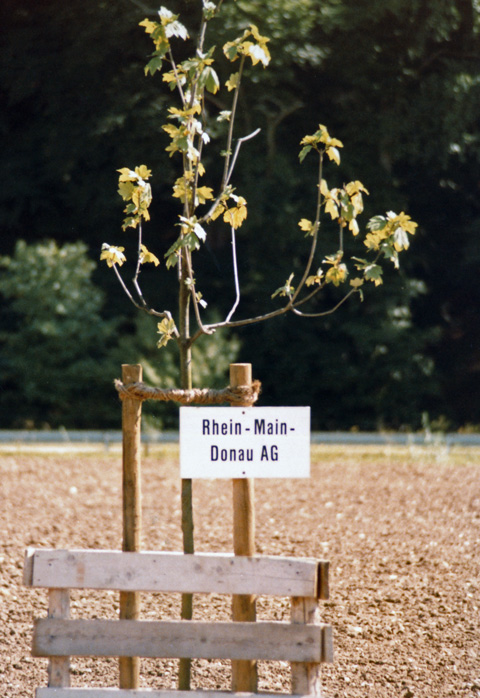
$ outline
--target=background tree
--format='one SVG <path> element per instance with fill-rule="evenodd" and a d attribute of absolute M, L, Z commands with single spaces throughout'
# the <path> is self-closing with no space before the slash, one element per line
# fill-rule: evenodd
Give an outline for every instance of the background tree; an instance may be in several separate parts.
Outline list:
<path fill-rule="evenodd" d="M 112 380 L 122 362 L 142 361 L 147 380 L 170 387 L 176 385 L 176 353 L 167 349 L 160 354 L 155 348 L 156 338 L 155 327 L 140 316 L 134 319 L 118 316 L 114 320 L 104 317 L 105 303 L 104 292 L 91 280 L 95 262 L 89 258 L 85 243 L 66 243 L 60 247 L 53 241 L 28 245 L 23 241 L 17 241 L 13 255 L 0 257 L 0 384 L 0 418 L 2 424 L 18 428 L 113 428 L 118 426 L 118 401 L 112 389 Z M 238 349 L 238 339 L 226 336 L 213 341 L 207 336 L 194 355 L 199 375 L 205 383 L 214 387 L 224 387 L 225 374 Z M 145 425 L 152 428 L 177 426 L 177 412 L 164 405 L 145 405 Z"/>
<path fill-rule="evenodd" d="M 92 416 L 100 427 L 108 426 L 108 405 L 102 404 L 101 395 L 108 395 L 111 371 L 114 369 L 108 351 L 115 344 L 116 323 L 102 319 L 100 313 L 103 300 L 101 291 L 92 284 L 91 277 L 94 265 L 86 254 L 86 246 L 82 243 L 69 243 L 59 248 L 54 241 L 29 246 L 19 240 L 13 256 L 0 258 L 0 292 L 4 299 L 3 309 L 0 315 L 1 379 L 0 408 L 4 419 L 13 419 L 13 426 L 74 426 L 78 428 L 90 427 Z"/>

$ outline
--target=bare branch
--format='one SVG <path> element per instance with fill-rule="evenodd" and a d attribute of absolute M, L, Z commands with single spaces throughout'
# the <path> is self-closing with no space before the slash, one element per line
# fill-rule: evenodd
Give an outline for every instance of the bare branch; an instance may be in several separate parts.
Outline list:
<path fill-rule="evenodd" d="M 316 211 L 316 215 L 313 228 L 313 239 L 308 260 L 301 280 L 296 290 L 293 295 L 292 303 L 294 303 L 302 289 L 309 275 L 314 258 L 320 225 L 321 203 L 321 184 L 323 172 L 323 152 L 320 152 L 319 162 L 318 187 Z"/>
<path fill-rule="evenodd" d="M 293 307 L 297 308 L 302 305 L 303 305 L 309 301 L 314 297 L 322 290 L 324 289 L 326 284 L 322 283 L 314 288 L 313 290 L 301 299 L 300 300 L 296 300 Z"/>
<path fill-rule="evenodd" d="M 185 109 L 186 105 L 186 99 L 179 79 L 177 67 L 171 49 L 169 49 L 168 56 L 169 54 L 169 59 L 171 63 L 175 78 L 176 85 L 181 99 L 182 105 Z"/>
<path fill-rule="evenodd" d="M 241 146 L 244 142 L 254 138 L 262 130 L 258 128 L 248 135 L 238 139 L 232 164 L 224 182 L 223 183 L 219 194 L 207 212 L 199 219 L 199 223 L 207 221 L 212 215 L 224 194 L 233 173 L 234 166 Z"/>
<path fill-rule="evenodd" d="M 225 322 L 229 322 L 234 313 L 237 308 L 240 301 L 240 291 L 238 273 L 238 269 L 236 251 L 236 247 L 235 230 L 233 226 L 231 228 L 232 259 L 233 265 L 234 282 L 235 284 L 236 298 L 234 304 L 226 318 Z"/>
<path fill-rule="evenodd" d="M 142 301 L 142 304 L 139 304 L 133 297 L 131 293 L 125 283 L 117 267 L 117 265 L 113 265 L 113 268 L 118 279 L 121 285 L 123 290 L 131 302 L 136 308 L 145 312 L 150 315 L 157 317 L 163 318 L 172 319 L 171 313 L 168 311 L 157 311 L 150 307 L 148 305 L 141 294 L 140 292 L 139 295 Z"/>
<path fill-rule="evenodd" d="M 135 273 L 133 281 L 138 294 L 141 299 L 143 299 L 143 295 L 139 287 L 138 280 L 139 275 L 141 270 L 141 257 L 142 249 L 141 251 L 142 243 L 142 225 L 139 221 L 138 230 L 138 234 L 137 257 L 137 261 Z"/>
<path fill-rule="evenodd" d="M 344 304 L 351 295 L 358 292 L 357 289 L 351 289 L 336 305 L 328 310 L 317 313 L 305 313 L 296 309 L 297 308 L 292 308 L 292 312 L 300 317 L 311 318 L 323 317 L 332 314 L 340 307 Z"/>
<path fill-rule="evenodd" d="M 189 288 L 193 302 L 195 317 L 201 334 L 213 334 L 216 329 L 210 329 L 209 327 L 204 325 L 202 320 L 197 295 L 191 260 L 191 253 L 187 250 L 185 255 L 187 267 L 187 274 L 189 282 Z"/>
<path fill-rule="evenodd" d="M 285 306 L 283 307 L 265 314 L 242 320 L 234 321 L 225 321 L 208 325 L 205 327 L 210 330 L 220 328 L 231 328 L 244 326 L 261 322 L 266 321 L 270 319 L 284 314 L 292 309 L 291 301 Z"/>
<path fill-rule="evenodd" d="M 241 82 L 246 56 L 242 54 L 238 74 L 238 79 L 233 98 L 232 107 L 229 125 L 229 130 L 227 140 L 226 152 L 224 170 L 220 191 L 223 192 L 227 185 L 230 159 L 230 156 L 233 139 L 233 131 L 239 95 Z"/>
<path fill-rule="evenodd" d="M 234 155 L 226 179 L 225 186 L 227 186 L 231 178 L 239 152 L 241 145 L 245 142 L 253 138 L 262 130 L 258 128 L 254 131 L 248 135 L 238 139 Z"/>

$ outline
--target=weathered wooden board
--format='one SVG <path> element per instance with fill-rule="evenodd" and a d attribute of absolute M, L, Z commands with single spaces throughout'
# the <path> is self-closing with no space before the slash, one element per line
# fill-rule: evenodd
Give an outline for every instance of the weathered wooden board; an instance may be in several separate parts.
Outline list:
<path fill-rule="evenodd" d="M 129 656 L 175 658 L 179 657 L 233 659 L 246 659 L 285 660 L 297 662 L 321 662 L 323 657 L 323 625 L 306 625 L 277 622 L 237 623 L 230 622 L 210 623 L 194 621 L 156 621 L 62 620 L 45 618 L 35 621 L 33 656 Z"/>
<path fill-rule="evenodd" d="M 324 598 L 327 590 L 328 564 L 317 560 L 273 557 L 247 557 L 219 554 L 204 554 L 186 555 L 182 553 L 130 552 L 91 550 L 54 550 L 41 549 L 27 551 L 25 564 L 24 581 L 28 586 L 55 588 L 85 588 L 127 591 L 245 594 L 314 597 Z"/>
<path fill-rule="evenodd" d="M 322 662 L 327 663 L 333 663 L 334 661 L 333 631 L 332 626 L 328 625 L 323 625 L 322 632 Z"/>
<path fill-rule="evenodd" d="M 49 659 L 48 674 L 48 685 L 54 687 L 68 687 L 70 684 L 70 660 L 68 656 L 54 657 Z M 48 617 L 52 619 L 69 619 L 70 615 L 70 597 L 69 590 L 63 589 L 49 589 L 49 598 Z"/>
<path fill-rule="evenodd" d="M 36 688 L 36 698 L 179 698 L 179 692 L 175 690 L 155 690 L 143 689 L 131 690 L 108 688 L 45 688 Z M 196 690 L 198 691 L 189 691 L 188 698 L 258 698 L 259 694 L 262 698 L 290 698 L 290 694 L 280 693 L 237 693 L 226 691 Z M 311 695 L 291 695 L 291 698 L 316 698 Z"/>
<path fill-rule="evenodd" d="M 292 690 L 297 693 L 303 693 L 322 696 L 321 688 L 320 663 L 305 663 L 291 662 Z M 320 611 L 318 603 L 316 599 L 301 597 L 293 597 L 291 600 L 291 622 L 301 627 L 308 622 L 320 626 Z"/>

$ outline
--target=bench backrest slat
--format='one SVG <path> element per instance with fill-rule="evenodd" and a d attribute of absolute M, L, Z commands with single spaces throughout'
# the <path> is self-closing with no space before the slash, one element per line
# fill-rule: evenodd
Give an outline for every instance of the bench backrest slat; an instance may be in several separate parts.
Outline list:
<path fill-rule="evenodd" d="M 103 551 L 99 550 L 37 550 L 27 551 L 25 567 L 24 581 L 28 586 L 54 588 L 85 588 L 127 591 L 246 594 L 325 598 L 329 596 L 326 581 L 328 577 L 327 563 L 306 559 L 263 557 L 244 557 L 220 554 L 203 554 L 187 555 L 180 553 Z"/>

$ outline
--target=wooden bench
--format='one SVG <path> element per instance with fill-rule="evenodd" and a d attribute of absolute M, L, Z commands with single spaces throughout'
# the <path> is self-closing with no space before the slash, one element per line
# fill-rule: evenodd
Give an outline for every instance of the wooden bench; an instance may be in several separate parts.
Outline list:
<path fill-rule="evenodd" d="M 247 660 L 282 660 L 291 662 L 292 695 L 321 696 L 320 663 L 333 661 L 331 626 L 320 623 L 318 600 L 328 598 L 328 563 L 309 559 L 270 557 L 244 557 L 221 554 L 205 554 L 185 555 L 181 553 L 28 549 L 25 556 L 24 582 L 27 586 L 49 588 L 49 610 L 47 618 L 37 619 L 34 624 L 33 656 L 49 658 L 48 687 L 36 689 L 36 698 L 179 698 L 180 693 L 173 690 L 70 688 L 70 656 L 188 658 Z M 146 592 L 215 593 L 281 596 L 291 598 L 291 621 L 226 622 L 69 619 L 69 589 L 87 589 Z M 222 698 L 247 695 L 229 692 L 200 690 L 190 692 L 192 698 Z"/>

